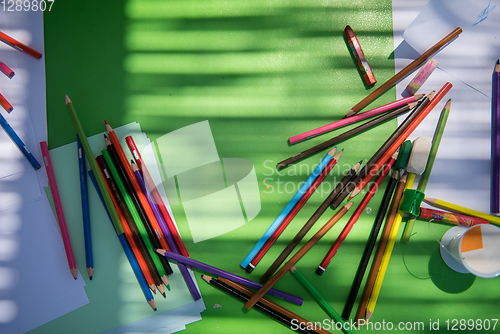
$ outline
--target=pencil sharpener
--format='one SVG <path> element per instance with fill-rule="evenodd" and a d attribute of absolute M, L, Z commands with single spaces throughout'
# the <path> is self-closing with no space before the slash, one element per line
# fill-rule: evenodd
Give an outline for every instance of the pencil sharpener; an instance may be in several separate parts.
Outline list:
<path fill-rule="evenodd" d="M 421 204 L 425 197 L 424 193 L 418 190 L 412 189 L 406 189 L 402 200 L 400 204 L 400 209 L 401 211 L 409 213 L 414 216 L 420 216 L 420 208 Z"/>

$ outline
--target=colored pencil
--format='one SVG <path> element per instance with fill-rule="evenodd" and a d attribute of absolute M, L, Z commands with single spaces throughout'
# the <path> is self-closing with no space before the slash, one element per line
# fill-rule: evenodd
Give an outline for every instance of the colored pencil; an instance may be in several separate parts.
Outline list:
<path fill-rule="evenodd" d="M 256 302 L 268 292 L 291 268 L 337 223 L 346 213 L 352 205 L 351 201 L 343 207 L 314 234 L 314 236 L 307 241 L 291 258 L 291 259 L 284 264 L 254 295 L 250 300 L 245 303 L 245 308 L 250 309 L 254 306 Z"/>
<path fill-rule="evenodd" d="M 481 218 L 493 224 L 500 225 L 500 217 L 495 216 L 487 214 L 468 208 L 455 204 L 438 199 L 425 197 L 424 202 L 435 207 L 441 208 L 447 210 L 462 214 L 471 216 Z"/>
<path fill-rule="evenodd" d="M 429 208 L 420 207 L 420 214 L 417 218 L 431 221 L 430 220 L 438 222 L 448 223 L 450 224 L 468 227 L 473 226 L 480 224 L 489 224 L 489 221 L 481 218 L 470 216 L 460 214 L 456 213 L 442 211 Z"/>
<path fill-rule="evenodd" d="M 354 225 L 358 220 L 360 216 L 369 202 L 375 194 L 383 181 L 388 174 L 390 170 L 395 162 L 397 158 L 397 153 L 395 153 L 384 167 L 374 183 L 372 185 L 367 193 L 359 204 L 355 211 L 323 259 L 315 272 L 320 275 L 324 272 L 341 245 L 351 230 Z"/>
<path fill-rule="evenodd" d="M 47 142 L 43 141 L 39 143 L 41 149 L 45 167 L 47 174 L 54 204 L 62 238 L 67 259 L 70 271 L 75 280 L 77 279 L 77 271 L 78 271 L 75 260 L 69 235 L 64 214 L 55 176 L 53 169 L 47 144 Z"/>
<path fill-rule="evenodd" d="M 82 211 L 82 215 L 84 236 L 85 254 L 87 271 L 89 279 L 92 280 L 94 267 L 93 264 L 92 241 L 91 236 L 90 217 L 88 197 L 87 175 L 86 166 L 85 154 L 82 145 L 77 135 L 77 149 L 79 166 L 80 186 L 81 193 Z"/>
<path fill-rule="evenodd" d="M 282 169 L 290 165 L 313 155 L 323 150 L 333 146 L 339 143 L 363 132 L 402 114 L 406 113 L 415 107 L 417 103 L 415 102 L 406 105 L 375 118 L 367 122 L 334 137 L 324 142 L 293 156 L 282 161 L 277 164 L 277 169 Z"/>
<path fill-rule="evenodd" d="M 121 159 L 119 159 L 116 148 L 104 134 L 107 149 L 110 157 L 114 164 L 114 167 L 121 179 L 123 185 L 131 200 L 148 235 L 153 248 L 157 248 L 162 247 L 170 250 L 166 240 L 160 228 L 156 219 L 152 220 L 145 214 L 146 208 L 152 211 L 148 202 L 142 205 L 139 201 L 137 193 L 131 184 L 132 182 L 127 175 L 125 171 L 126 167 L 122 165 Z M 159 258 L 165 273 L 168 276 L 173 273 L 171 266 L 166 259 L 161 257 Z M 166 287 L 169 288 L 167 277 L 161 275 Z M 134 174 L 132 174 L 134 181 L 138 182 Z"/>
<path fill-rule="evenodd" d="M 431 47 L 408 65 L 380 86 L 361 101 L 357 104 L 347 113 L 346 117 L 349 117 L 359 112 L 363 108 L 374 100 L 398 82 L 406 77 L 411 73 L 419 66 L 447 44 L 454 40 L 456 38 L 462 33 L 462 29 L 459 26 Z"/>
<path fill-rule="evenodd" d="M 150 255 L 142 239 L 140 232 L 134 222 L 130 212 L 124 200 L 119 191 L 118 187 L 111 174 L 103 156 L 99 154 L 96 159 L 108 191 L 123 228 L 126 239 L 132 249 L 137 260 L 140 266 L 148 285 L 153 292 L 156 293 L 156 286 L 158 286 L 161 293 L 165 291 L 161 287 L 163 284 Z"/>
<path fill-rule="evenodd" d="M 103 196 L 107 209 L 110 214 L 115 228 L 118 234 L 123 234 L 123 229 L 121 225 L 120 220 L 113 205 L 113 203 L 105 185 L 104 180 L 101 175 L 100 170 L 94 158 L 92 151 L 89 146 L 85 132 L 80 122 L 77 114 L 72 102 L 66 94 L 65 97 L 65 102 L 74 126 L 77 132 L 83 147 L 87 160 L 89 163 L 94 174 L 100 190 Z"/>
<path fill-rule="evenodd" d="M 274 232 L 257 254 L 254 258 L 246 268 L 247 272 L 251 272 L 274 243 L 278 238 L 287 226 L 307 201 L 317 188 L 320 184 L 331 171 L 338 161 L 343 151 L 342 149 L 340 152 L 338 152 L 322 171 L 306 192 L 300 199 L 283 221 L 280 225 Z"/>
<path fill-rule="evenodd" d="M 388 242 L 392 227 L 399 210 L 399 205 L 405 189 L 407 188 L 406 186 L 407 174 L 404 174 L 400 179 L 394 193 L 393 197 L 386 220 L 386 222 L 372 263 L 368 277 L 366 281 L 362 296 L 358 306 L 357 312 L 354 320 L 359 324 L 359 321 L 365 319 L 366 311 L 366 306 L 376 279 L 384 251 Z"/>
<path fill-rule="evenodd" d="M 349 184 L 337 198 L 333 201 L 332 206 L 334 208 L 338 207 L 343 201 L 356 187 L 361 180 L 369 173 L 371 168 L 377 161 L 387 150 L 390 146 L 418 116 L 424 109 L 430 101 L 430 100 L 435 94 L 434 90 L 424 98 L 413 110 L 406 118 L 378 149 L 369 160 L 359 171 Z"/>
<path fill-rule="evenodd" d="M 495 214 L 500 213 L 500 63 L 497 59 L 492 77 L 492 87 L 491 110 L 492 115 L 491 128 L 491 149 L 492 171 L 491 184 L 490 207 L 491 213 Z"/>
<path fill-rule="evenodd" d="M 366 311 L 365 316 L 367 321 L 369 320 L 373 313 L 388 266 L 391 256 L 401 224 L 404 213 L 398 208 L 396 215 L 394 217 L 390 231 L 384 248 L 380 250 L 382 255 L 374 283 L 366 305 Z M 405 180 L 405 190 L 413 188 L 413 181 L 408 177 L 408 173 L 404 173 L 408 180 Z M 377 253 L 380 251 L 377 248 Z"/>
<path fill-rule="evenodd" d="M 132 136 L 127 136 L 125 139 L 132 154 L 138 166 L 142 172 L 146 185 L 151 193 L 155 202 L 159 209 L 167 225 L 180 253 L 188 258 L 189 256 L 188 252 L 177 229 L 171 216 L 166 207 L 146 166 L 139 151 L 136 146 Z"/>
<path fill-rule="evenodd" d="M 366 184 L 370 181 L 371 177 L 377 173 L 387 160 L 401 145 L 409 136 L 424 119 L 433 109 L 449 91 L 452 87 L 452 84 L 448 82 L 439 90 L 429 103 L 425 107 L 419 115 L 411 123 L 407 128 L 405 128 L 402 134 L 394 140 L 391 145 L 371 168 L 369 173 L 358 183 L 357 188 L 363 189 Z"/>
<path fill-rule="evenodd" d="M 345 305 L 342 314 L 342 318 L 345 320 L 349 319 L 353 307 L 355 302 L 367 267 L 378 237 L 384 219 L 397 183 L 399 178 L 399 172 L 397 169 L 392 175 L 386 189 L 371 231 L 361 259 L 354 279 Z"/>
<path fill-rule="evenodd" d="M 127 191 L 119 173 L 110 155 L 108 150 L 104 149 L 102 153 L 110 172 L 118 187 L 123 199 L 126 204 L 135 224 L 140 232 L 141 237 L 159 275 L 163 284 L 168 285 L 167 275 L 160 259 L 154 254 L 152 242 L 140 217 L 130 195 Z M 161 289 L 161 285 L 157 285 L 158 288 L 163 295 L 164 290 Z"/>
<path fill-rule="evenodd" d="M 424 96 L 424 94 L 420 94 L 416 95 L 403 98 L 398 100 L 370 110 L 351 117 L 342 119 L 324 126 L 311 130 L 295 136 L 288 138 L 290 144 L 294 144 L 342 127 L 364 120 L 368 118 L 373 117 L 404 106 L 408 104 L 412 103 L 418 100 Z"/>
<path fill-rule="evenodd" d="M 15 75 L 14 71 L 11 69 L 4 63 L 0 61 L 0 71 L 6 75 L 10 79 Z"/>
<path fill-rule="evenodd" d="M 196 260 L 175 253 L 167 250 L 161 249 L 155 249 L 157 253 L 170 259 L 198 269 L 214 275 L 220 276 L 246 286 L 250 288 L 256 289 L 260 289 L 263 285 L 246 278 L 212 266 Z M 275 289 L 270 289 L 268 293 L 275 296 L 283 299 L 298 305 L 303 305 L 303 299 Z"/>
<path fill-rule="evenodd" d="M 247 301 L 249 297 L 247 295 L 240 292 L 234 289 L 227 285 L 222 283 L 218 280 L 211 277 L 207 275 L 202 275 L 202 278 L 208 283 L 231 295 L 232 295 L 243 301 Z M 256 306 L 257 309 L 284 324 L 286 327 L 291 328 L 293 324 L 290 318 L 278 312 L 267 307 L 261 303 L 258 303 Z"/>
<path fill-rule="evenodd" d="M 350 328 L 350 324 L 346 323 L 336 311 L 328 302 L 310 282 L 306 278 L 294 265 L 290 270 L 291 273 L 308 292 L 322 309 L 328 314 L 331 319 L 337 322 L 342 324 L 342 329 L 344 333 L 349 334 L 355 334 Z"/>
<path fill-rule="evenodd" d="M 308 324 L 312 324 L 311 322 L 298 315 L 266 298 L 262 297 L 259 302 L 263 306 L 267 307 L 275 312 L 284 316 L 292 320 L 296 320 L 296 324 L 302 324 L 305 329 Z M 247 300 L 251 298 L 255 292 L 242 285 L 222 277 L 218 277 L 217 280 L 221 283 L 231 288 L 236 291 L 240 292 L 245 298 Z M 328 332 L 320 328 L 305 330 L 305 332 L 312 333 L 321 333 L 328 334 Z"/>
<path fill-rule="evenodd" d="M 318 208 L 292 240 L 268 269 L 260 279 L 261 282 L 266 282 L 275 272 L 281 265 L 293 250 L 322 215 L 328 208 L 332 201 L 342 190 L 349 182 L 350 180 L 360 167 L 361 161 L 351 168 L 348 172 L 335 187 L 329 195 Z"/>
<path fill-rule="evenodd" d="M 133 250 L 133 246 L 128 243 L 125 233 L 119 234 L 117 236 L 130 264 L 135 276 L 148 303 L 155 312 L 157 310 L 153 295 L 147 283 L 145 276 L 142 271 L 141 266 Z M 108 215 L 110 222 L 112 222 L 111 217 L 107 209 L 103 198 L 92 170 L 89 170 L 88 174 Z"/>
<path fill-rule="evenodd" d="M 335 148 L 325 155 L 325 156 L 298 190 L 277 217 L 268 228 L 263 235 L 254 246 L 240 264 L 245 269 L 249 264 L 255 257 L 259 251 L 276 230 L 290 212 L 314 181 L 318 177 L 321 172 L 333 158 L 336 148 Z"/>
<path fill-rule="evenodd" d="M 13 107 L 7 100 L 4 96 L 0 94 L 0 104 L 9 114 L 13 109 Z"/>
<path fill-rule="evenodd" d="M 27 159 L 35 170 L 41 169 L 41 166 L 34 156 L 29 150 L 17 134 L 4 117 L 0 113 L 0 124 L 5 132 L 21 152 Z"/>
<path fill-rule="evenodd" d="M 1 41 L 16 49 L 25 53 L 37 59 L 41 59 L 42 55 L 41 53 L 28 46 L 9 36 L 2 32 L 0 32 L 0 41 Z"/>
<path fill-rule="evenodd" d="M 168 228 L 158 208 L 153 201 L 154 201 L 150 193 L 147 191 L 145 182 L 143 177 L 137 165 L 132 161 L 132 169 L 142 189 L 145 194 L 154 214 L 157 219 L 161 229 L 162 230 L 166 240 L 171 247 L 171 251 L 175 252 L 180 254 L 179 250 L 176 245 Z M 178 267 L 185 281 L 189 291 L 194 300 L 197 300 L 201 298 L 201 296 L 195 283 L 193 278 L 188 271 L 187 267 L 183 264 L 179 263 Z"/>
<path fill-rule="evenodd" d="M 436 157 L 443 134 L 446 125 L 450 110 L 451 104 L 451 98 L 445 105 L 441 112 L 440 117 L 433 136 L 432 143 L 425 169 L 420 178 L 418 183 L 417 190 L 423 193 L 425 193 L 426 188 Z M 411 236 L 416 217 L 412 215 L 406 222 L 402 237 L 402 242 L 408 242 Z"/>
<path fill-rule="evenodd" d="M 354 57 L 358 66 L 358 68 L 367 86 L 371 86 L 377 82 L 369 64 L 365 56 L 357 37 L 351 27 L 347 25 L 344 30 L 344 34 L 345 38 Z"/>

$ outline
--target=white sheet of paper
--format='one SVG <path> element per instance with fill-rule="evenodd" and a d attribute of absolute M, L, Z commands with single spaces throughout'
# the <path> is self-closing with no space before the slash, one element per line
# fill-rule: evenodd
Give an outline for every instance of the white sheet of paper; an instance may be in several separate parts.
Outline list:
<path fill-rule="evenodd" d="M 84 289 L 85 283 L 79 273 L 77 281 L 72 276 L 69 269 L 60 232 L 47 199 L 17 204 L 0 213 L 0 242 L 4 247 L 0 247 L 1 268 L 4 274 L 0 278 L 5 284 L 0 283 L 0 300 L 10 302 L 9 310 L 13 312 L 11 320 L 0 323 L 0 333 L 23 333 L 88 303 Z"/>
<path fill-rule="evenodd" d="M 442 52 L 449 52 L 448 48 L 459 41 L 463 43 L 468 40 L 461 37 L 438 53 L 435 58 L 440 60 L 440 66 L 433 73 L 418 92 L 427 94 L 434 90 L 438 91 L 446 82 L 451 82 L 453 87 L 443 100 L 432 111 L 410 137 L 412 140 L 420 136 L 424 136 L 432 140 L 441 110 L 448 99 L 452 99 L 450 113 L 425 194 L 429 197 L 436 198 L 484 212 L 489 214 L 490 164 L 490 119 L 491 115 L 490 98 L 464 83 L 456 77 L 447 73 L 449 68 L 459 72 L 460 68 L 455 68 L 453 56 L 444 56 Z M 439 22 L 429 21 L 429 26 L 421 25 L 422 14 L 420 10 L 427 4 L 424 10 L 428 11 L 428 7 L 435 1 L 417 0 L 407 3 L 393 0 L 393 16 L 396 72 L 400 70 L 419 54 L 404 44 L 403 36 L 411 36 L 408 29 L 416 29 L 412 19 L 418 20 L 420 29 L 411 31 L 413 35 L 426 36 L 435 36 L 439 33 L 429 33 L 429 29 L 433 29 Z M 491 78 L 494 62 L 484 66 L 489 69 L 481 79 L 479 87 L 491 87 Z M 410 76 L 396 85 L 397 96 L 399 97 L 414 76 Z M 464 1 L 454 1 L 456 14 L 464 11 L 459 7 Z M 476 67 L 463 64 L 463 70 L 467 71 Z M 436 18 L 447 13 L 435 13 Z M 462 44 L 462 48 L 474 48 L 467 46 Z M 497 6 L 496 11 L 500 10 Z"/>
<path fill-rule="evenodd" d="M 430 0 L 420 13 L 406 29 L 402 37 L 418 52 L 422 53 L 457 27 L 461 27 L 463 31 L 458 38 L 441 50 L 434 58 L 440 62 L 440 68 L 489 97 L 491 96 L 491 77 L 495 62 L 500 56 L 500 0 Z M 393 1 L 394 5 L 398 6 L 397 2 Z M 412 3 L 413 9 L 416 6 Z"/>

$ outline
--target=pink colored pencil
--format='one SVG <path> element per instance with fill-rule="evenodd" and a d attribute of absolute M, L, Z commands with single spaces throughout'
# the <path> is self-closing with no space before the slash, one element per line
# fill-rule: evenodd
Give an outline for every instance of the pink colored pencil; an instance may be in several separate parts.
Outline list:
<path fill-rule="evenodd" d="M 397 100 L 388 104 L 381 106 L 359 114 L 345 118 L 335 122 L 329 124 L 306 132 L 289 138 L 289 143 L 294 144 L 319 135 L 351 124 L 380 114 L 400 107 L 406 104 L 416 101 L 425 95 L 423 94 L 419 94 L 417 95 L 411 96 Z"/>
<path fill-rule="evenodd" d="M 7 77 L 12 78 L 14 75 L 15 74 L 13 70 L 9 68 L 6 64 L 0 61 L 0 71 L 4 73 Z"/>
<path fill-rule="evenodd" d="M 47 144 L 47 141 L 41 141 L 40 145 L 47 174 L 57 216 L 57 219 L 59 224 L 68 263 L 71 273 L 76 280 L 77 278 L 77 268 L 72 248 L 61 202 L 60 197 L 57 186 L 54 172 L 52 166 Z"/>

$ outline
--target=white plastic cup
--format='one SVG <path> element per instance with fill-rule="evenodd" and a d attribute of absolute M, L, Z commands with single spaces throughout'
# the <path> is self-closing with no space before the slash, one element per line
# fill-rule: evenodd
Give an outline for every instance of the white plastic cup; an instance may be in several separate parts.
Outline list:
<path fill-rule="evenodd" d="M 451 269 L 461 272 L 456 263 L 450 263 L 450 261 L 456 261 L 465 268 L 466 272 L 469 272 L 479 277 L 488 278 L 496 277 L 500 275 L 500 228 L 491 224 L 480 224 L 468 228 L 460 227 L 458 229 L 455 227 L 449 230 L 442 239 L 441 245 L 452 258 L 452 260 L 442 252 L 443 259 Z"/>

